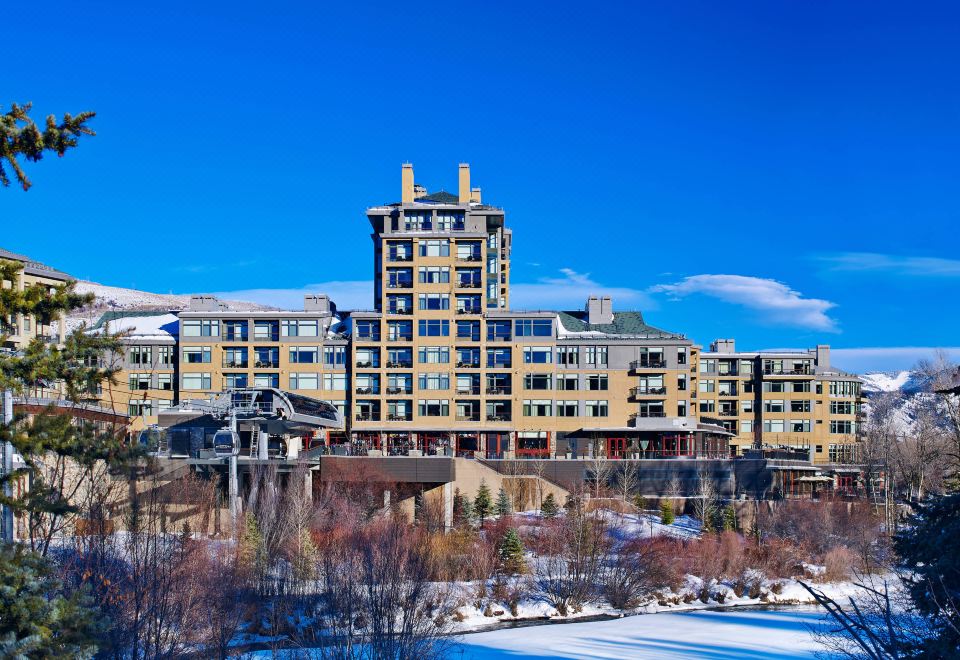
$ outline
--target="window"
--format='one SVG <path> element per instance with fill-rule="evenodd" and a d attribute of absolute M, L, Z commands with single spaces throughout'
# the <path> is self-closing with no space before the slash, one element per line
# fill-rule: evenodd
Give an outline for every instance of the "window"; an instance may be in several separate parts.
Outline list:
<path fill-rule="evenodd" d="M 187 346 L 183 348 L 182 359 L 184 363 L 190 364 L 203 363 L 211 363 L 211 347 L 207 346 Z"/>
<path fill-rule="evenodd" d="M 557 346 L 557 364 L 565 366 L 574 367 L 579 364 L 579 347 L 573 346 Z"/>
<path fill-rule="evenodd" d="M 324 360 L 324 364 L 328 366 L 341 367 L 345 366 L 346 352 L 346 346 L 323 346 Z"/>
<path fill-rule="evenodd" d="M 481 261 L 482 248 L 481 243 L 477 241 L 458 241 L 456 248 L 456 255 L 459 260 L 470 261 Z"/>
<path fill-rule="evenodd" d="M 427 417 L 449 416 L 449 400 L 418 400 L 418 411 L 420 416 Z"/>
<path fill-rule="evenodd" d="M 784 420 L 764 420 L 763 424 L 763 428 L 764 432 L 779 433 L 784 432 L 785 423 Z"/>
<path fill-rule="evenodd" d="M 463 288 L 481 288 L 482 284 L 482 272 L 480 268 L 456 268 L 457 286 Z"/>
<path fill-rule="evenodd" d="M 409 313 L 412 308 L 412 296 L 408 294 L 388 294 L 387 301 L 388 313 L 394 314 Z"/>
<path fill-rule="evenodd" d="M 715 373 L 717 370 L 717 359 L 701 359 L 699 362 L 699 371 L 701 374 L 708 373 Z"/>
<path fill-rule="evenodd" d="M 575 417 L 579 416 L 579 402 L 575 400 L 558 400 L 556 403 L 556 417 Z"/>
<path fill-rule="evenodd" d="M 701 379 L 698 386 L 699 392 L 704 393 L 711 393 L 716 391 L 716 381 L 707 379 Z"/>
<path fill-rule="evenodd" d="M 677 361 L 679 365 L 683 365 L 687 364 L 687 347 L 678 347 L 677 352 L 678 350 Z"/>
<path fill-rule="evenodd" d="M 574 391 L 579 389 L 579 377 L 574 374 L 559 374 L 557 377 L 557 390 L 564 391 Z"/>
<path fill-rule="evenodd" d="M 678 391 L 687 391 L 687 378 L 686 374 L 679 374 L 678 376 L 677 385 Z"/>
<path fill-rule="evenodd" d="M 764 381 L 763 384 L 763 392 L 767 392 L 782 393 L 786 391 L 785 385 L 785 381 Z"/>
<path fill-rule="evenodd" d="M 457 348 L 457 367 L 480 367 L 480 349 L 476 348 Z"/>
<path fill-rule="evenodd" d="M 480 341 L 480 322 L 472 320 L 467 321 L 459 320 L 456 323 L 456 335 L 458 339 L 462 339 L 470 341 Z"/>
<path fill-rule="evenodd" d="M 429 211 L 406 211 L 404 214 L 404 231 L 429 231 L 432 227 L 432 213 Z"/>
<path fill-rule="evenodd" d="M 511 325 L 510 321 L 488 321 L 487 326 L 487 339 L 490 341 L 509 341 L 511 338 Z"/>
<path fill-rule="evenodd" d="M 254 352 L 255 366 L 258 368 L 279 368 L 279 347 L 255 347 Z"/>
<path fill-rule="evenodd" d="M 449 267 L 432 266 L 428 267 L 422 266 L 418 268 L 418 278 L 420 283 L 433 284 L 444 284 L 450 282 L 450 271 Z"/>
<path fill-rule="evenodd" d="M 246 368 L 248 365 L 248 352 L 246 347 L 228 347 L 223 350 L 223 366 L 230 368 Z"/>
<path fill-rule="evenodd" d="M 523 415 L 529 417 L 548 417 L 552 416 L 552 400 L 523 400 Z"/>
<path fill-rule="evenodd" d="M 849 401 L 830 401 L 830 414 L 837 415 L 848 415 L 853 414 L 853 408 L 854 410 L 853 402 Z"/>
<path fill-rule="evenodd" d="M 246 373 L 224 373 L 224 382 L 226 388 L 244 388 L 248 387 L 248 377 Z"/>
<path fill-rule="evenodd" d="M 158 383 L 158 389 L 168 391 L 172 391 L 172 374 L 168 373 L 161 373 L 157 375 Z"/>
<path fill-rule="evenodd" d="M 687 413 L 687 401 L 683 400 L 678 401 L 678 405 L 677 409 L 678 411 L 677 415 L 680 417 L 686 417 Z"/>
<path fill-rule="evenodd" d="M 802 433 L 811 431 L 811 420 L 807 419 L 803 420 L 790 420 L 789 425 L 791 432 L 796 433 Z"/>
<path fill-rule="evenodd" d="M 211 373 L 184 373 L 182 376 L 182 388 L 186 390 L 207 390 L 211 389 Z"/>
<path fill-rule="evenodd" d="M 783 413 L 785 409 L 785 405 L 784 400 L 765 400 L 764 403 L 764 411 L 768 413 Z"/>
<path fill-rule="evenodd" d="M 254 341 L 277 341 L 279 338 L 279 321 L 254 321 Z"/>
<path fill-rule="evenodd" d="M 531 364 L 548 364 L 552 363 L 552 348 L 547 346 L 524 346 L 523 351 L 524 363 Z"/>
<path fill-rule="evenodd" d="M 388 341 L 408 341 L 412 340 L 413 332 L 412 328 L 413 328 L 412 322 L 408 321 L 388 321 Z"/>
<path fill-rule="evenodd" d="M 754 369 L 754 364 L 752 360 L 741 360 L 739 366 L 740 374 L 744 376 L 749 376 L 753 375 Z"/>
<path fill-rule="evenodd" d="M 421 240 L 419 243 L 419 253 L 421 257 L 450 257 L 449 240 L 445 239 L 438 240 Z"/>
<path fill-rule="evenodd" d="M 420 373 L 418 379 L 418 385 L 420 389 L 427 390 L 446 390 L 450 388 L 450 377 L 449 373 Z"/>
<path fill-rule="evenodd" d="M 711 413 L 715 412 L 715 401 L 711 399 L 706 400 L 702 399 L 699 402 L 699 409 L 701 413 Z"/>
<path fill-rule="evenodd" d="M 461 231 L 465 228 L 464 216 L 463 212 L 443 211 L 438 210 L 436 217 L 437 228 L 442 231 Z"/>
<path fill-rule="evenodd" d="M 428 337 L 449 336 L 449 320 L 418 320 L 418 334 L 422 337 Z"/>
<path fill-rule="evenodd" d="M 586 376 L 586 389 L 594 391 L 608 390 L 608 374 L 591 374 Z"/>
<path fill-rule="evenodd" d="M 128 413 L 130 417 L 143 416 L 149 416 L 153 415 L 153 403 L 149 400 L 135 400 L 131 399 L 128 403 Z"/>
<path fill-rule="evenodd" d="M 139 390 L 147 390 L 151 388 L 151 375 L 148 373 L 134 373 L 129 375 L 128 380 L 129 389 L 132 391 Z"/>
<path fill-rule="evenodd" d="M 422 293 L 418 295 L 419 307 L 420 310 L 448 310 L 450 302 L 449 299 L 449 294 L 435 293 Z"/>
<path fill-rule="evenodd" d="M 829 461 L 833 463 L 844 463 L 859 462 L 859 453 L 857 445 L 851 444 L 829 444 L 828 451 Z"/>
<path fill-rule="evenodd" d="M 855 430 L 855 426 L 852 421 L 844 420 L 830 420 L 830 434 L 852 434 Z"/>
<path fill-rule="evenodd" d="M 848 381 L 830 381 L 829 386 L 829 393 L 830 397 L 854 397 L 859 396 L 860 391 L 860 387 L 859 383 Z"/>
<path fill-rule="evenodd" d="M 529 336 L 544 337 L 552 337 L 552 321 L 549 319 L 525 319 L 515 321 L 515 332 L 517 337 Z"/>
<path fill-rule="evenodd" d="M 345 391 L 347 388 L 347 378 L 346 374 L 331 374 L 327 373 L 323 375 L 323 390 L 340 391 Z"/>
<path fill-rule="evenodd" d="M 219 321 L 215 320 L 207 320 L 189 319 L 181 321 L 181 329 L 182 335 L 187 337 L 214 336 L 219 336 Z"/>
<path fill-rule="evenodd" d="M 744 434 L 753 432 L 753 424 L 754 424 L 753 420 L 743 420 L 740 422 L 741 428 L 741 433 Z"/>
<path fill-rule="evenodd" d="M 247 341 L 248 337 L 248 323 L 245 319 L 240 321 L 234 320 L 225 320 L 223 323 L 223 336 L 225 341 Z"/>
<path fill-rule="evenodd" d="M 318 337 L 318 320 L 288 320 L 281 321 L 281 335 L 287 337 Z"/>
<path fill-rule="evenodd" d="M 290 389 L 295 390 L 317 390 L 321 388 L 319 386 L 320 382 L 318 373 L 295 373 L 290 374 L 289 379 L 290 385 Z"/>
<path fill-rule="evenodd" d="M 809 381 L 792 381 L 791 383 L 793 392 L 811 392 L 812 390 L 811 386 L 813 382 Z"/>
<path fill-rule="evenodd" d="M 380 350 L 377 348 L 357 348 L 355 352 L 356 361 L 355 366 L 362 368 L 378 368 L 380 364 Z"/>
<path fill-rule="evenodd" d="M 524 388 L 530 390 L 552 390 L 552 374 L 525 374 L 524 379 Z"/>
<path fill-rule="evenodd" d="M 412 268 L 387 268 L 387 284 L 388 288 L 408 288 L 412 287 L 413 281 Z"/>
<path fill-rule="evenodd" d="M 132 364 L 139 365 L 150 365 L 152 362 L 152 346 L 131 346 L 129 350 L 129 357 L 128 361 Z"/>
<path fill-rule="evenodd" d="M 441 346 L 425 346 L 418 349 L 418 361 L 421 363 L 449 363 L 450 358 L 449 353 L 449 347 Z"/>
<path fill-rule="evenodd" d="M 510 348 L 487 348 L 487 367 L 494 368 L 507 368 L 511 366 L 512 362 Z"/>
<path fill-rule="evenodd" d="M 388 242 L 388 261 L 409 261 L 412 257 L 412 244 L 409 242 Z"/>
<path fill-rule="evenodd" d="M 456 297 L 456 308 L 459 313 L 479 313 L 481 310 L 481 296 L 473 294 L 458 294 Z"/>
<path fill-rule="evenodd" d="M 741 403 L 741 408 L 742 412 L 747 413 L 754 413 L 754 400 L 742 400 Z"/>
<path fill-rule="evenodd" d="M 174 347 L 170 346 L 159 346 L 157 348 L 159 365 L 173 365 Z"/>
<path fill-rule="evenodd" d="M 319 362 L 319 348 L 316 346 L 302 346 L 300 347 L 291 347 L 289 350 L 289 361 L 294 364 L 314 364 Z"/>
<path fill-rule="evenodd" d="M 589 400 L 585 402 L 586 417 L 608 417 L 608 401 L 604 400 L 597 400 L 593 401 Z"/>
<path fill-rule="evenodd" d="M 355 335 L 356 339 L 366 341 L 380 341 L 380 322 L 375 320 L 356 320 Z"/>
<path fill-rule="evenodd" d="M 279 374 L 273 373 L 254 373 L 254 387 L 268 387 L 279 388 Z"/>
<path fill-rule="evenodd" d="M 809 400 L 790 400 L 790 413 L 808 413 L 812 411 L 812 402 Z"/>

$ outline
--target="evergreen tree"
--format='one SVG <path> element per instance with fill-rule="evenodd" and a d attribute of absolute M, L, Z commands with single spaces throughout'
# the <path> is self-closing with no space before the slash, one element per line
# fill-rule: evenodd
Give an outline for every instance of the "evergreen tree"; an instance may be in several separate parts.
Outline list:
<path fill-rule="evenodd" d="M 515 529 L 511 528 L 506 531 L 499 545 L 498 550 L 499 558 L 504 571 L 511 574 L 522 573 L 525 567 L 524 554 L 524 546 L 521 538 Z"/>
<path fill-rule="evenodd" d="M 675 519 L 672 503 L 666 499 L 661 499 L 659 506 L 661 519 L 661 523 L 665 525 L 670 525 L 674 523 Z"/>
<path fill-rule="evenodd" d="M 641 511 L 645 510 L 648 504 L 646 498 L 642 495 L 638 493 L 633 497 L 632 501 L 634 505 Z"/>
<path fill-rule="evenodd" d="M 0 185 L 7 187 L 12 183 L 3 165 L 9 165 L 23 190 L 28 190 L 32 185 L 18 162 L 18 157 L 33 162 L 41 160 L 45 152 L 53 152 L 62 157 L 67 150 L 77 145 L 77 138 L 81 135 L 96 135 L 85 123 L 96 115 L 92 112 L 83 112 L 75 117 L 66 112 L 59 123 L 53 115 L 47 116 L 45 129 L 41 130 L 29 115 L 31 104 L 21 105 L 13 104 L 10 110 L 0 115 Z"/>
<path fill-rule="evenodd" d="M 473 505 L 473 512 L 474 516 L 482 527 L 486 518 L 490 516 L 492 509 L 491 493 L 488 487 L 482 478 Z"/>
<path fill-rule="evenodd" d="M 559 513 L 559 507 L 553 494 L 554 493 L 549 493 L 544 500 L 541 507 L 541 513 L 544 518 L 550 519 L 556 517 Z"/>
<path fill-rule="evenodd" d="M 915 642 L 920 647 L 912 657 L 937 658 L 954 657 L 960 647 L 960 553 L 956 552 L 960 544 L 960 493 L 954 493 L 918 506 L 909 524 L 895 537 L 894 546 L 902 562 L 904 570 L 901 574 L 918 613 L 928 620 L 931 635 Z"/>
<path fill-rule="evenodd" d="M 737 531 L 737 519 L 736 510 L 732 502 L 724 508 L 723 531 Z"/>
<path fill-rule="evenodd" d="M 495 512 L 497 516 L 502 518 L 510 514 L 512 509 L 509 496 L 502 486 L 500 487 L 495 505 Z"/>

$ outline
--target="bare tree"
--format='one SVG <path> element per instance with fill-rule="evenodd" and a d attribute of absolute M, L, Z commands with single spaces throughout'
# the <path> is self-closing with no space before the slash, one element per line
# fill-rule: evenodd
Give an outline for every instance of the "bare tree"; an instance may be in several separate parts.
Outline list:
<path fill-rule="evenodd" d="M 567 615 L 571 607 L 576 608 L 596 597 L 604 559 L 610 547 L 610 540 L 602 514 L 598 510 L 588 514 L 578 507 L 571 507 L 566 516 L 545 523 L 540 541 L 540 556 L 534 564 L 534 583 L 546 599 L 563 616 Z"/>
<path fill-rule="evenodd" d="M 717 506 L 717 499 L 718 493 L 714 478 L 706 468 L 702 468 L 698 473 L 697 491 L 693 503 L 695 517 L 699 519 L 705 527 L 710 527 L 713 515 Z"/>
<path fill-rule="evenodd" d="M 614 468 L 613 462 L 603 455 L 595 448 L 593 457 L 588 461 L 587 470 L 593 492 L 593 497 L 598 498 L 604 495 L 609 488 L 610 478 Z"/>
<path fill-rule="evenodd" d="M 627 460 L 621 462 L 617 469 L 614 479 L 614 483 L 617 494 L 624 502 L 629 502 L 632 496 L 639 487 L 639 465 L 637 461 Z"/>

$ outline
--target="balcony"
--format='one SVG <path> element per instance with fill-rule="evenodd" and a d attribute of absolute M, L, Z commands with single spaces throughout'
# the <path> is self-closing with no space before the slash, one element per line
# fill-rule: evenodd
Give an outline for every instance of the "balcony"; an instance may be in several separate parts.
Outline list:
<path fill-rule="evenodd" d="M 386 395 L 409 395 L 413 393 L 412 387 L 386 387 Z"/>
<path fill-rule="evenodd" d="M 279 360 L 257 360 L 254 364 L 255 368 L 262 369 L 279 369 Z"/>
<path fill-rule="evenodd" d="M 390 342 L 412 342 L 413 338 L 412 334 L 402 334 L 400 335 L 388 336 L 387 341 Z"/>
<path fill-rule="evenodd" d="M 734 397 L 738 396 L 738 390 L 735 388 L 727 390 L 722 390 L 718 392 L 718 397 Z"/>
<path fill-rule="evenodd" d="M 380 417 L 379 413 L 358 413 L 355 417 L 355 421 L 360 422 L 367 422 L 380 421 Z"/>
<path fill-rule="evenodd" d="M 412 368 L 412 360 L 408 361 L 402 360 L 404 361 L 389 361 L 385 364 L 387 368 Z"/>
<path fill-rule="evenodd" d="M 412 414 L 407 414 L 403 415 L 393 414 L 388 414 L 386 418 L 388 422 L 395 422 L 412 421 Z"/>
<path fill-rule="evenodd" d="M 492 415 L 488 414 L 486 417 L 486 421 L 491 422 L 507 422 L 511 421 L 511 413 L 501 413 Z"/>
<path fill-rule="evenodd" d="M 482 288 L 482 282 L 464 281 L 460 281 L 456 283 L 458 288 L 471 289 L 477 289 Z"/>
<path fill-rule="evenodd" d="M 457 368 L 480 368 L 480 361 L 457 361 Z"/>
<path fill-rule="evenodd" d="M 510 395 L 512 387 L 507 386 L 497 386 L 493 387 L 486 387 L 486 394 L 491 395 Z"/>
<path fill-rule="evenodd" d="M 458 261 L 471 262 L 482 262 L 483 258 L 482 254 L 478 253 L 473 253 L 466 255 L 458 255 Z"/>
<path fill-rule="evenodd" d="M 654 387 L 638 386 L 630 389 L 630 395 L 633 397 L 647 396 L 658 395 L 662 395 L 666 394 L 666 387 L 661 386 L 659 387 Z"/>
<path fill-rule="evenodd" d="M 629 367 L 633 370 L 644 369 L 662 369 L 666 367 L 666 363 L 663 359 L 647 358 L 643 358 L 631 362 Z"/>
<path fill-rule="evenodd" d="M 480 416 L 478 412 L 474 414 L 462 415 L 456 415 L 456 421 L 461 422 L 480 422 Z"/>
<path fill-rule="evenodd" d="M 222 363 L 222 366 L 226 368 L 247 368 L 249 363 L 247 359 L 227 359 L 225 358 Z"/>
<path fill-rule="evenodd" d="M 366 333 L 364 334 L 355 334 L 355 340 L 363 342 L 380 342 L 380 334 L 374 334 Z"/>
<path fill-rule="evenodd" d="M 379 387 L 372 386 L 368 387 L 357 387 L 355 390 L 356 394 L 379 394 Z"/>
<path fill-rule="evenodd" d="M 225 331 L 222 339 L 226 342 L 245 342 L 248 340 L 248 336 L 247 332 L 243 331 Z M 278 337 L 277 339 L 272 339 L 272 341 L 278 341 Z"/>
<path fill-rule="evenodd" d="M 630 416 L 631 419 L 646 418 L 662 418 L 666 417 L 665 411 L 649 410 L 632 413 Z"/>
<path fill-rule="evenodd" d="M 455 340 L 462 343 L 470 343 L 479 342 L 480 338 L 479 334 L 475 335 L 456 335 Z"/>
<path fill-rule="evenodd" d="M 387 284 L 387 288 L 394 289 L 408 289 L 413 287 L 413 283 L 411 279 L 410 281 L 404 281 L 390 282 Z"/>
<path fill-rule="evenodd" d="M 456 313 L 458 315 L 473 315 L 482 313 L 482 308 L 478 307 L 466 307 L 462 308 L 457 308 Z"/>
<path fill-rule="evenodd" d="M 764 375 L 812 375 L 812 367 L 790 368 L 783 368 L 771 366 L 764 366 L 763 371 Z"/>
<path fill-rule="evenodd" d="M 488 334 L 487 338 L 488 342 L 510 342 L 513 338 L 509 335 L 490 335 Z"/>
<path fill-rule="evenodd" d="M 413 260 L 412 254 L 389 254 L 387 260 L 390 262 L 409 262 Z"/>
<path fill-rule="evenodd" d="M 720 410 L 718 414 L 722 417 L 738 417 L 738 411 L 734 409 L 730 410 Z"/>
<path fill-rule="evenodd" d="M 480 386 L 474 387 L 456 387 L 456 394 L 461 395 L 480 395 Z"/>
<path fill-rule="evenodd" d="M 363 368 L 367 369 L 372 368 L 379 368 L 379 364 L 375 362 L 369 361 L 358 360 L 354 365 L 358 368 Z"/>
<path fill-rule="evenodd" d="M 413 313 L 412 307 L 409 308 L 403 307 L 397 308 L 388 309 L 388 314 L 397 315 L 409 315 Z"/>
<path fill-rule="evenodd" d="M 505 362 L 487 362 L 487 368 L 496 369 L 508 369 L 512 367 L 512 361 L 507 361 Z"/>
<path fill-rule="evenodd" d="M 275 331 L 267 332 L 255 332 L 253 340 L 255 342 L 264 342 L 266 341 L 275 342 L 279 341 L 280 336 L 279 334 L 279 330 Z"/>

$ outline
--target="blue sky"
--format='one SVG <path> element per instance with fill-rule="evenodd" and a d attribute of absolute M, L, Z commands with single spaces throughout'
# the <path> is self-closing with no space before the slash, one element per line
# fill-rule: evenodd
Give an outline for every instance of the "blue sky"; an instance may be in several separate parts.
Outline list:
<path fill-rule="evenodd" d="M 370 240 L 364 207 L 398 199 L 401 162 L 414 162 L 417 181 L 431 190 L 456 188 L 457 163 L 468 161 L 485 200 L 505 207 L 514 232 L 515 307 L 579 307 L 587 292 L 612 293 L 615 307 L 643 309 L 650 323 L 685 333 L 701 343 L 732 335 L 743 348 L 802 347 L 825 341 L 842 350 L 835 361 L 854 370 L 905 367 L 934 347 L 958 347 L 960 257 L 955 227 L 960 215 L 960 92 L 956 80 L 960 7 L 950 3 L 707 3 L 419 3 L 394 6 L 349 3 L 106 3 L 18 7 L 18 22 L 0 28 L 13 59 L 3 72 L 3 103 L 33 101 L 36 115 L 94 109 L 97 135 L 63 158 L 30 165 L 33 190 L 0 189 L 1 245 L 100 283 L 164 292 L 220 292 L 275 301 L 297 300 L 304 290 L 327 290 L 342 307 L 370 305 Z"/>

